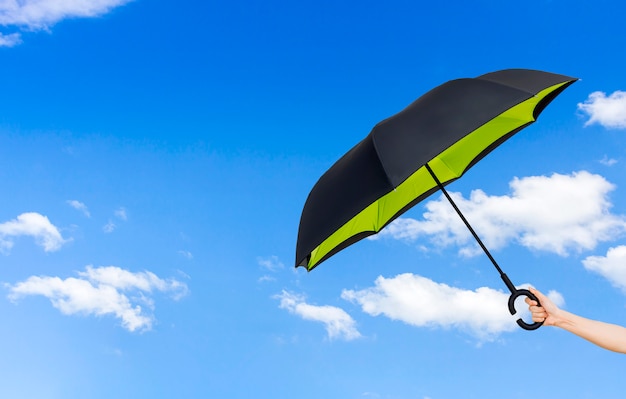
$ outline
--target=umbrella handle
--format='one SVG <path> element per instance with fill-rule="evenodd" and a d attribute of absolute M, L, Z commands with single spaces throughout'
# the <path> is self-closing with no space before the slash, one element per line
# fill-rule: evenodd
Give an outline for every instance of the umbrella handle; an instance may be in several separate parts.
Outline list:
<path fill-rule="evenodd" d="M 514 315 L 516 313 L 515 304 L 515 300 L 520 296 L 525 296 L 537 302 L 538 306 L 542 306 L 541 305 L 538 299 L 533 293 L 526 289 L 516 289 L 511 291 L 512 293 L 509 298 L 508 305 L 511 315 Z M 526 330 L 534 330 L 542 326 L 544 322 L 535 322 L 531 324 L 526 323 L 520 318 L 517 320 L 517 324 L 522 328 Z"/>

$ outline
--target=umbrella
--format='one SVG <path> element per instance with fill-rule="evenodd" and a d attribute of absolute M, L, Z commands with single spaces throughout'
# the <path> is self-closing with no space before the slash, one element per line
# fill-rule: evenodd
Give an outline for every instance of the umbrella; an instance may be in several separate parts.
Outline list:
<path fill-rule="evenodd" d="M 515 314 L 514 300 L 521 295 L 537 300 L 530 291 L 516 288 L 501 269 L 446 191 L 444 186 L 459 178 L 476 163 L 513 135 L 533 122 L 550 102 L 577 79 L 547 72 L 523 69 L 508 69 L 485 74 L 477 77 L 452 80 L 437 87 L 422 96 L 398 113 L 378 123 L 367 136 L 342 157 L 322 175 L 309 194 L 302 211 L 296 247 L 296 267 L 304 265 L 309 271 L 339 251 L 370 235 L 375 234 L 407 210 L 439 189 L 443 192 L 497 270 L 511 294 L 508 305 L 511 314 Z M 523 329 L 537 329 L 542 323 L 527 324 L 519 318 L 517 322 Z"/>

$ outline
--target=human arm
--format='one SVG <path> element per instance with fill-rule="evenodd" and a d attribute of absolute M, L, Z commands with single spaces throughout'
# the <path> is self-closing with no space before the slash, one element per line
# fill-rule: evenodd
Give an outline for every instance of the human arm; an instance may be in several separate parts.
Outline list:
<path fill-rule="evenodd" d="M 537 298 L 542 306 L 538 306 L 537 302 L 527 297 L 526 302 L 529 306 L 532 316 L 533 321 L 538 322 L 543 321 L 545 326 L 554 326 L 559 327 L 593 343 L 605 349 L 621 353 L 626 353 L 626 328 L 621 326 L 585 318 L 566 311 L 559 308 L 546 296 L 534 288 L 529 289 Z"/>

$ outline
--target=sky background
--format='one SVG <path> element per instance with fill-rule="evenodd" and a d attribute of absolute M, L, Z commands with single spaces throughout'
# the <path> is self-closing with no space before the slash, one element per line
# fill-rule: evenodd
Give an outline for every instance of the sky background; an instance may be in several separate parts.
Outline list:
<path fill-rule="evenodd" d="M 626 35 L 622 24 L 626 8 L 622 1 L 436 2 L 399 1 L 216 1 L 108 0 L 0 0 L 0 228 L 0 398 L 269 398 L 416 399 L 549 397 L 554 398 L 623 398 L 625 357 L 596 347 L 564 331 L 547 326 L 531 332 L 520 330 L 508 312 L 506 286 L 438 193 L 418 205 L 376 237 L 351 246 L 309 273 L 293 267 L 299 217 L 308 193 L 321 174 L 377 124 L 444 81 L 509 68 L 539 69 L 580 78 L 547 108 L 537 122 L 512 138 L 447 188 L 514 284 L 536 286 L 570 312 L 626 326 Z"/>

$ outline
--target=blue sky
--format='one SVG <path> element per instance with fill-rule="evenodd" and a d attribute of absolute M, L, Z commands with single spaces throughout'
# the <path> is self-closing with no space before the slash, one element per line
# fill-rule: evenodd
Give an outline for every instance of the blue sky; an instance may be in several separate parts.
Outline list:
<path fill-rule="evenodd" d="M 583 398 L 621 398 L 626 387 L 622 374 L 626 357 L 602 350 L 565 332 L 547 326 L 531 333 L 519 329 L 506 310 L 507 288 L 438 193 L 419 205 L 374 238 L 347 248 L 310 273 L 293 268 L 298 221 L 306 196 L 318 177 L 381 120 L 397 112 L 425 92 L 445 81 L 507 68 L 539 69 L 581 78 L 548 107 L 537 122 L 498 148 L 448 189 L 515 285 L 532 284 L 574 313 L 626 326 L 626 39 L 622 21 L 626 6 L 620 1 L 573 2 L 553 1 L 510 2 L 320 1 L 168 2 L 156 0 L 32 1 L 0 0 L 0 263 L 0 398 L 66 398 L 161 397 L 419 399 L 528 397 Z"/>

